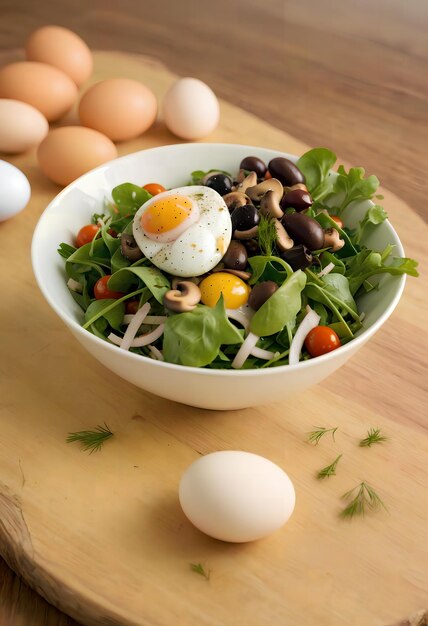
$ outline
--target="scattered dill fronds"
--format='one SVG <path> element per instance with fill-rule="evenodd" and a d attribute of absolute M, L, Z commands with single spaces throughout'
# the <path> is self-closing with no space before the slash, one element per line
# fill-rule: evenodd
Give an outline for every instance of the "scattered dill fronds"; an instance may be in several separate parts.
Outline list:
<path fill-rule="evenodd" d="M 276 242 L 278 238 L 277 231 L 275 227 L 275 223 L 273 219 L 269 217 L 262 215 L 258 224 L 258 230 L 257 234 L 259 247 L 262 253 L 267 256 L 272 256 L 274 247 Z"/>
<path fill-rule="evenodd" d="M 106 440 L 113 436 L 113 433 L 105 423 L 104 426 L 98 426 L 92 430 L 87 430 L 69 433 L 66 440 L 67 443 L 79 442 L 83 445 L 83 451 L 91 450 L 89 452 L 99 451 Z"/>
<path fill-rule="evenodd" d="M 317 474 L 317 478 L 319 479 L 323 479 L 330 476 L 335 475 L 336 475 L 336 468 L 339 461 L 342 456 L 342 454 L 340 454 L 331 464 L 321 469 Z"/>
<path fill-rule="evenodd" d="M 375 511 L 381 508 L 387 510 L 386 507 L 381 499 L 372 487 L 363 481 L 354 488 L 347 492 L 342 497 L 343 499 L 348 500 L 352 498 L 351 502 L 344 508 L 340 514 L 341 518 L 352 518 L 359 515 L 364 515 L 367 509 Z"/>
<path fill-rule="evenodd" d="M 387 441 L 389 438 L 381 434 L 380 429 L 376 428 L 372 428 L 367 431 L 367 436 L 359 442 L 359 447 L 371 447 L 372 444 L 377 443 L 381 443 Z"/>
<path fill-rule="evenodd" d="M 210 570 L 206 571 L 202 564 L 198 563 L 199 564 L 191 563 L 190 564 L 190 569 L 194 572 L 202 576 L 207 580 L 211 579 L 210 578 Z"/>
<path fill-rule="evenodd" d="M 335 440 L 335 432 L 337 431 L 338 427 L 328 429 L 324 427 L 314 427 L 317 429 L 308 433 L 308 441 L 317 445 L 322 437 L 327 434 L 331 432 L 333 440 Z"/>

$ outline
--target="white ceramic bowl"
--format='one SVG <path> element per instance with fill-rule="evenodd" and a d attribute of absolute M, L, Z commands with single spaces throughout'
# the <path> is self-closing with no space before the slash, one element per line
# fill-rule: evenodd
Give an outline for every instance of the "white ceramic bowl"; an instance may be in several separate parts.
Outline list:
<path fill-rule="evenodd" d="M 168 187 L 177 187 L 186 184 L 192 171 L 218 168 L 233 172 L 238 169 L 240 161 L 247 155 L 256 155 L 267 162 L 275 156 L 284 156 L 295 161 L 297 157 L 263 148 L 229 144 L 208 144 L 200 143 L 167 146 L 145 150 L 119 158 L 93 170 L 75 181 L 58 194 L 42 214 L 35 231 L 32 244 L 32 260 L 34 272 L 41 291 L 50 305 L 86 350 L 108 368 L 126 380 L 156 395 L 193 406 L 211 409 L 236 409 L 274 402 L 320 382 L 342 365 L 374 335 L 391 314 L 400 299 L 405 283 L 405 276 L 397 277 L 382 274 L 380 289 L 364 295 L 360 300 L 360 310 L 365 312 L 364 327 L 354 340 L 333 352 L 295 365 L 257 370 L 230 371 L 192 368 L 162 362 L 124 351 L 98 338 L 81 327 L 82 312 L 67 290 L 63 261 L 57 253 L 58 243 L 63 242 L 73 243 L 77 232 L 101 206 L 104 197 L 117 185 L 126 181 L 141 185 L 145 182 L 158 181 Z M 404 252 L 398 236 L 387 220 L 376 229 L 365 242 L 371 249 L 382 250 L 388 243 L 395 244 L 395 256 L 403 256 Z M 353 228 L 362 217 L 370 203 L 363 202 L 354 206 L 347 222 Z"/>

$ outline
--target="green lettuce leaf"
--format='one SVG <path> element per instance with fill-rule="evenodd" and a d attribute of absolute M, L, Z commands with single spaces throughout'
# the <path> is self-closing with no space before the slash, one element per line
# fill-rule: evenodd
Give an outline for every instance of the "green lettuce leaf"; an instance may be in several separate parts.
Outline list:
<path fill-rule="evenodd" d="M 319 201 L 333 191 L 333 182 L 331 174 L 331 169 L 336 161 L 336 155 L 331 151 L 325 148 L 316 148 L 310 150 L 300 157 L 296 164 L 305 176 L 306 180 L 306 185 L 314 201 Z"/>

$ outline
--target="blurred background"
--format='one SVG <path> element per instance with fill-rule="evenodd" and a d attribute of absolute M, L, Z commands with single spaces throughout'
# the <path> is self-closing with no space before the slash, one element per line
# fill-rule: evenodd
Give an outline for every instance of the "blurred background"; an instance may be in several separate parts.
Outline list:
<path fill-rule="evenodd" d="M 0 62 L 13 58 L 31 31 L 45 24 L 63 25 L 77 32 L 92 48 L 127 51 L 156 57 L 178 74 L 198 77 L 208 83 L 218 95 L 266 120 L 312 146 L 323 145 L 333 148 L 341 158 L 377 174 L 383 184 L 412 204 L 416 211 L 423 213 L 425 202 L 425 168 L 423 164 L 428 143 L 428 88 L 427 73 L 428 51 L 428 2 L 424 0 L 232 0 L 189 0 L 177 2 L 170 0 L 123 0 L 116 2 L 109 0 L 58 0 L 54 2 L 35 2 L 31 0 L 0 0 Z"/>
<path fill-rule="evenodd" d="M 250 112 L 312 146 L 322 145 L 334 149 L 340 158 L 376 174 L 384 185 L 403 199 L 417 212 L 426 216 L 426 183 L 428 135 L 428 0 L 155 0 L 90 0 L 57 0 L 53 2 L 29 0 L 0 0 L 0 64 L 22 58 L 25 39 L 34 29 L 47 24 L 63 25 L 79 34 L 91 48 L 129 52 L 155 57 L 179 75 L 197 77 L 208 83 L 218 96 Z M 0 625 L 5 626 L 59 626 L 75 624 L 23 585 L 0 559 Z"/>

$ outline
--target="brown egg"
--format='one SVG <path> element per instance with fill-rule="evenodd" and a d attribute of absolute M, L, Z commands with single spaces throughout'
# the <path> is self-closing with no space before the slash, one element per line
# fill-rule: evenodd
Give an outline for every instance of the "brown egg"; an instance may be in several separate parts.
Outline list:
<path fill-rule="evenodd" d="M 115 145 L 104 135 L 92 129 L 75 126 L 68 126 L 52 130 L 39 146 L 37 153 L 40 169 L 53 181 L 64 186 L 90 170 L 104 163 L 117 157 L 117 151 Z"/>
<path fill-rule="evenodd" d="M 77 89 L 75 83 L 65 74 L 56 68 L 43 63 L 33 62 L 17 62 L 5 66 L 0 69 L 0 98 L 10 98 L 25 102 L 33 106 L 43 114 L 48 121 L 54 121 L 62 117 L 71 107 L 77 98 Z"/>
<path fill-rule="evenodd" d="M 134 138 L 142 134 L 154 123 L 157 112 L 157 100 L 152 91 L 143 84 L 134 80 L 123 78 L 115 78 L 102 81 L 94 85 L 83 95 L 79 107 L 79 115 L 82 124 L 102 132 L 114 141 L 122 141 Z"/>
<path fill-rule="evenodd" d="M 48 64 L 61 70 L 66 74 L 79 86 L 89 78 L 92 73 L 93 63 L 91 51 L 83 40 L 76 34 L 70 30 L 59 26 L 45 26 L 33 32 L 29 37 L 26 43 L 26 56 L 29 61 L 36 61 Z"/>
<path fill-rule="evenodd" d="M 11 153 L 11 154 L 24 152 L 39 144 L 44 139 L 48 132 L 49 128 L 48 122 L 41 112 L 30 105 L 24 102 L 11 99 L 0 99 L 0 152 Z"/>

